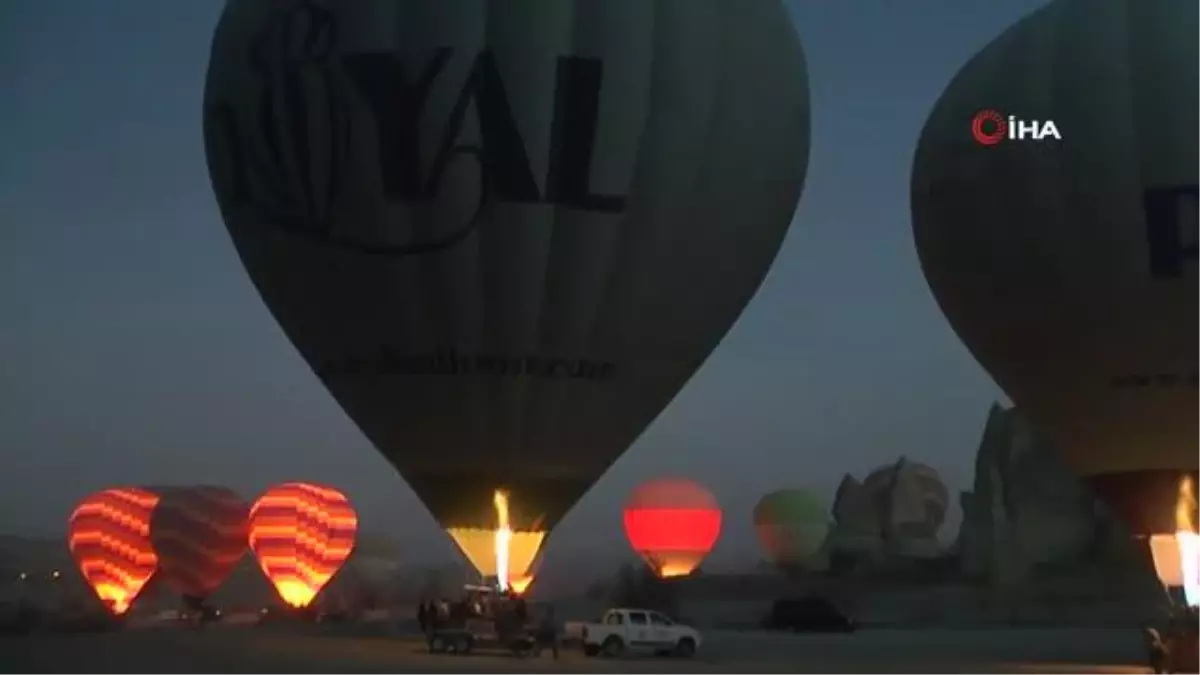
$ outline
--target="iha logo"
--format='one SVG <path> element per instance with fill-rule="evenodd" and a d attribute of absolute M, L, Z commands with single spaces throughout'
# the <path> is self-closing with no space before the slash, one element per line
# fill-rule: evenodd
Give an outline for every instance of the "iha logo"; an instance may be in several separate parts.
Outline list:
<path fill-rule="evenodd" d="M 971 127 L 972 135 L 979 144 L 987 146 L 994 146 L 1005 140 L 1029 140 L 1040 141 L 1050 138 L 1061 141 L 1061 134 L 1052 120 L 1041 121 L 1019 119 L 1012 115 L 1005 116 L 993 109 L 985 109 L 977 113 L 972 120 Z"/>

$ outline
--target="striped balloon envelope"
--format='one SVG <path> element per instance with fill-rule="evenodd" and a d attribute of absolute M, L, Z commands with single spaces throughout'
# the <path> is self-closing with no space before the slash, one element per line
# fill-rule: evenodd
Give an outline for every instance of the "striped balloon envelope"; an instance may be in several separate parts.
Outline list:
<path fill-rule="evenodd" d="M 625 531 L 632 547 L 659 577 L 665 578 L 686 576 L 696 569 L 713 548 L 720 535 L 722 512 L 715 498 L 709 490 L 693 481 L 681 479 L 661 479 L 642 484 L 634 490 L 626 504 L 623 515 Z"/>
<path fill-rule="evenodd" d="M 310 483 L 290 482 L 271 487 L 255 502 L 250 511 L 249 544 L 261 568 L 284 602 L 296 608 L 308 606 L 348 559 L 354 548 L 358 522 L 357 514 L 346 496 L 336 489 Z"/>
<path fill-rule="evenodd" d="M 213 486 L 187 486 L 161 489 L 159 502 L 151 517 L 150 537 L 159 558 L 159 572 L 164 582 L 187 599 L 203 600 L 219 587 L 232 571 L 246 550 L 248 526 L 248 506 L 238 494 L 229 489 Z"/>
<path fill-rule="evenodd" d="M 102 602 L 116 615 L 125 613 L 156 571 L 158 560 L 150 539 L 151 516 L 160 498 L 153 493 L 139 488 L 124 487 L 103 490 L 90 495 L 75 508 L 68 520 L 68 546 L 84 578 Z"/>

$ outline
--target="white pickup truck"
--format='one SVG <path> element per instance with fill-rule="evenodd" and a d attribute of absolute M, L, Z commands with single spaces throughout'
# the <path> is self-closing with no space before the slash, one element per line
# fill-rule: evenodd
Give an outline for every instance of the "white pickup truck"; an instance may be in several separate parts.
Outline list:
<path fill-rule="evenodd" d="M 629 652 L 640 652 L 663 656 L 671 655 L 686 658 L 693 656 L 701 644 L 701 634 L 693 628 L 679 623 L 654 610 L 614 608 L 606 611 L 598 623 L 569 622 L 564 625 L 565 638 L 569 641 L 581 643 L 585 655 L 614 657 Z"/>

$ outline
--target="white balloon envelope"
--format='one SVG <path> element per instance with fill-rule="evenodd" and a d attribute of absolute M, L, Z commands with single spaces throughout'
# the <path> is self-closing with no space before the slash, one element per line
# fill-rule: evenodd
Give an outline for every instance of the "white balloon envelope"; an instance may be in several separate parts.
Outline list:
<path fill-rule="evenodd" d="M 805 176 L 809 141 L 808 93 L 803 55 L 786 11 L 778 0 L 472 0 L 331 2 L 237 0 L 229 2 L 215 35 L 205 97 L 205 140 L 211 176 L 226 225 L 252 280 L 291 340 L 350 416 L 448 529 L 495 528 L 495 490 L 508 491 L 512 529 L 545 533 L 662 410 L 724 336 L 761 283 L 789 227 Z"/>
<path fill-rule="evenodd" d="M 1180 480 L 1197 472 L 1197 2 L 1056 0 L 1004 32 L 961 69 L 937 103 L 920 137 L 912 177 L 913 228 L 922 268 L 941 308 L 967 347 L 1038 428 L 1054 440 L 1068 462 L 1139 532 L 1173 529 Z M 1042 133 L 1050 121 L 1058 135 Z"/>

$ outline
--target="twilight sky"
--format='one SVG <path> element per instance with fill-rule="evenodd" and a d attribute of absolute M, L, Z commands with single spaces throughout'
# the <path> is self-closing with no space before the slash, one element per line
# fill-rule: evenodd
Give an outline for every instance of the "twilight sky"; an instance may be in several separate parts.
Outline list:
<path fill-rule="evenodd" d="M 200 106 L 209 42 L 222 2 L 6 0 L 0 6 L 0 342 L 0 533 L 58 535 L 75 500 L 108 484 L 221 483 L 252 497 L 274 480 L 311 478 L 342 486 L 360 506 L 365 529 L 398 539 L 417 561 L 444 558 L 453 550 L 403 482 L 358 432 L 276 326 L 241 267 L 210 192 L 200 134 Z M 675 401 L 562 523 L 547 556 L 605 544 L 622 551 L 619 504 L 636 482 L 670 472 L 707 482 L 727 509 L 727 532 L 713 557 L 713 567 L 757 560 L 748 512 L 763 491 L 800 484 L 830 496 L 844 472 L 861 474 L 902 454 L 935 466 L 955 491 L 970 485 L 982 421 L 999 392 L 948 328 L 921 276 L 909 226 L 908 185 L 912 153 L 923 120 L 954 72 L 985 43 L 1045 0 L 788 0 L 809 61 L 814 136 L 808 179 L 791 232 L 763 288 L 728 338 Z"/>

